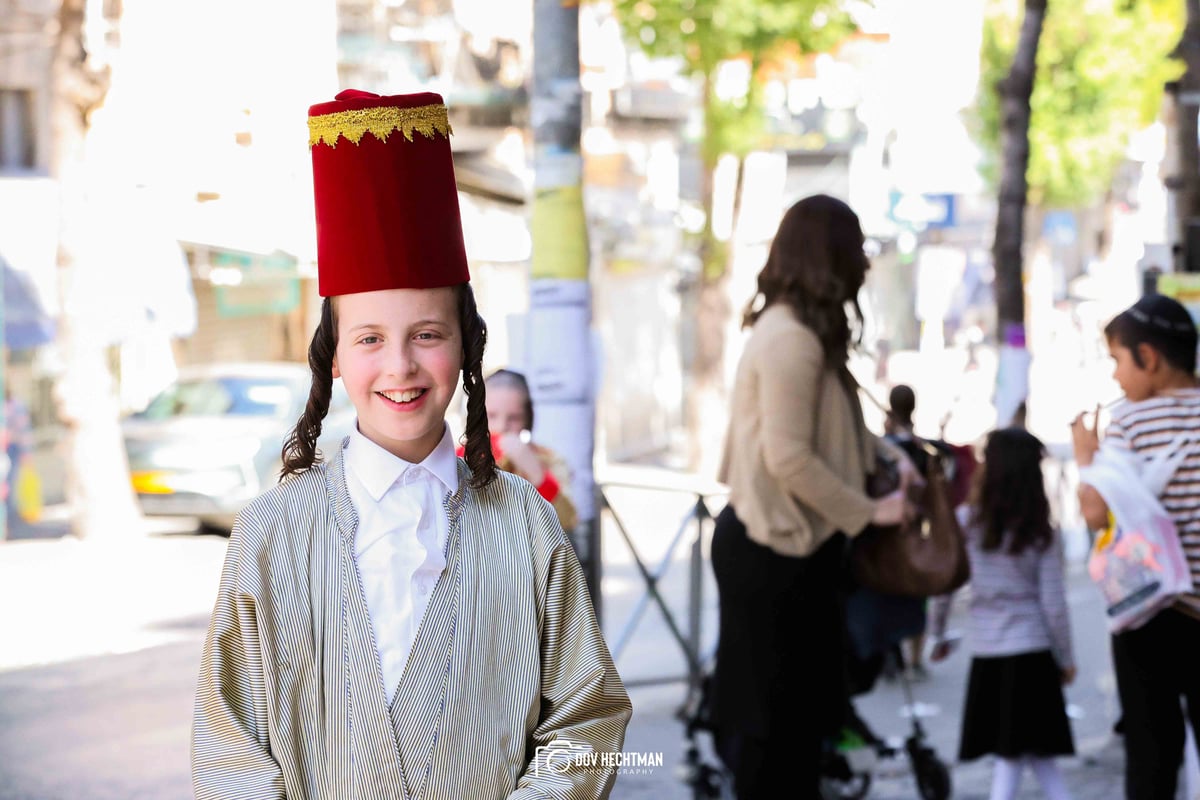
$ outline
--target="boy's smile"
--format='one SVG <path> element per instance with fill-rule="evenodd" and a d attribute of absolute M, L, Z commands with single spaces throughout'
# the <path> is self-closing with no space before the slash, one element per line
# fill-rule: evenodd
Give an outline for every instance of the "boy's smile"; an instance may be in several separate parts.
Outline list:
<path fill-rule="evenodd" d="M 462 363 L 462 339 L 458 320 L 456 289 L 449 287 L 434 289 L 397 289 L 344 295 L 337 298 L 338 341 L 333 366 L 333 377 L 341 378 L 358 414 L 358 429 L 372 441 L 408 462 L 418 463 L 431 453 L 443 435 L 445 412 L 454 393 Z"/>

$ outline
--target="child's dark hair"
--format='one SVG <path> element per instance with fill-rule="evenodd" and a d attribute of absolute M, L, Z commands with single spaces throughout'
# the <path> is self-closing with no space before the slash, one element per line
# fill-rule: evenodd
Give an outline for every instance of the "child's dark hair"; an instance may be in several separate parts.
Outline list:
<path fill-rule="evenodd" d="M 889 396 L 889 413 L 895 422 L 908 428 L 913 428 L 913 416 L 915 409 L 915 393 L 910 386 L 903 384 L 898 384 L 891 389 Z"/>
<path fill-rule="evenodd" d="M 487 325 L 478 312 L 473 291 L 468 283 L 456 286 L 457 306 L 463 345 L 463 387 L 467 395 L 467 419 L 465 435 L 465 459 L 472 472 L 471 485 L 478 490 L 495 480 L 496 468 L 490 442 L 485 404 L 485 387 L 482 375 L 482 363 L 487 337 Z M 322 460 L 316 446 L 329 407 L 332 391 L 332 367 L 337 345 L 337 327 L 336 312 L 332 298 L 324 298 L 320 320 L 309 347 L 308 360 L 312 376 L 311 388 L 305 409 L 283 445 L 281 479 L 304 472 Z"/>
<path fill-rule="evenodd" d="M 1007 553 L 1016 555 L 1030 546 L 1043 551 L 1053 540 L 1053 531 L 1040 463 L 1046 452 L 1041 441 L 1022 428 L 1010 427 L 994 431 L 987 437 L 982 468 L 979 472 L 975 488 L 972 523 L 983 527 L 982 550 L 997 551 L 1008 541 Z"/>
<path fill-rule="evenodd" d="M 526 378 L 522 373 L 507 369 L 497 369 L 485 378 L 485 384 L 497 388 L 503 387 L 517 390 L 523 394 L 524 429 L 533 431 L 534 413 L 530 388 Z"/>
<path fill-rule="evenodd" d="M 1140 368 L 1145 367 L 1138 349 L 1139 345 L 1146 344 L 1158 352 L 1169 365 L 1190 375 L 1196 372 L 1197 327 L 1186 308 L 1173 298 L 1157 294 L 1150 294 L 1143 297 L 1108 323 L 1104 330 L 1106 338 L 1128 349 L 1135 364 Z"/>

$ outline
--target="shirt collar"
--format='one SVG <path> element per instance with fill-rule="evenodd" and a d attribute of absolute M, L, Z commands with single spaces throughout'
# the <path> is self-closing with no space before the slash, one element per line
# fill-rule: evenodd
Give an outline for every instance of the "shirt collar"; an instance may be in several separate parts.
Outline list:
<path fill-rule="evenodd" d="M 412 467 L 421 466 L 440 481 L 451 495 L 458 490 L 457 459 L 448 424 L 439 442 L 432 452 L 418 466 L 396 456 L 363 435 L 356 426 L 351 432 L 349 445 L 345 454 L 345 462 L 375 502 L 379 502 L 387 491 Z"/>

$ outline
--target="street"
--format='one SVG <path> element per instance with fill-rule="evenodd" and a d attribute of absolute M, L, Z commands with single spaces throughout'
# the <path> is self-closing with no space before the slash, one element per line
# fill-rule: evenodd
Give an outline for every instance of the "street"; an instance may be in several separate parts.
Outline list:
<path fill-rule="evenodd" d="M 92 800 L 190 797 L 188 746 L 192 697 L 200 649 L 226 541 L 221 537 L 162 531 L 130 546 L 102 546 L 65 540 L 17 541 L 0 545 L 0 637 L 7 643 L 0 656 L 0 800 Z M 1063 760 L 1068 782 L 1080 798 L 1120 798 L 1121 755 L 1108 733 L 1116 712 L 1107 641 L 1095 591 L 1077 563 L 1069 575 L 1069 595 L 1080 678 L 1066 691 L 1075 713 L 1074 730 L 1079 757 Z M 675 776 L 683 754 L 683 727 L 673 716 L 684 695 L 683 683 L 631 688 L 635 712 L 626 740 L 625 751 L 662 753 L 664 766 L 621 777 L 613 798 L 689 798 L 689 791 Z M 692 500 L 686 493 L 614 488 L 611 496 L 646 564 L 656 565 Z M 968 654 L 962 648 L 912 688 L 934 747 L 944 760 L 953 761 Z M 656 607 L 648 607 L 616 663 L 627 681 L 683 674 L 684 664 Z M 612 525 L 606 525 L 605 634 L 615 643 L 641 592 L 641 580 Z M 859 710 L 881 736 L 903 736 L 908 730 L 900 684 L 881 682 L 874 692 L 858 701 Z M 679 546 L 659 586 L 685 632 L 689 532 Z M 871 796 L 883 800 L 917 797 L 906 763 L 880 764 Z M 955 798 L 986 798 L 991 770 L 985 761 L 954 766 Z M 703 628 L 706 643 L 715 635 L 715 599 L 706 565 Z M 1021 797 L 1039 796 L 1031 777 Z M 962 626 L 958 610 L 951 626 Z"/>
<path fill-rule="evenodd" d="M 38 526 L 18 532 L 20 539 L 0 544 L 0 722 L 0 800 L 90 800 L 191 797 L 188 753 L 192 697 L 201 647 L 226 545 L 224 537 L 196 533 L 194 521 L 184 518 L 148 519 L 146 535 L 128 542 L 79 542 L 67 537 L 61 506 Z M 685 696 L 686 660 L 655 602 L 645 597 L 643 578 L 615 521 L 619 518 L 648 573 L 659 575 L 658 587 L 682 637 L 691 635 L 689 566 L 696 524 L 686 523 L 701 493 L 712 515 L 725 504 L 721 486 L 660 468 L 610 464 L 596 474 L 614 513 L 603 515 L 603 626 L 618 667 L 629 688 L 635 710 L 624 747 L 627 752 L 662 754 L 663 766 L 622 774 L 612 797 L 686 800 L 692 795 L 677 775 L 684 756 L 683 725 L 674 717 Z M 1117 712 L 1108 641 L 1098 596 L 1079 561 L 1087 549 L 1077 530 L 1067 535 L 1069 600 L 1079 676 L 1067 690 L 1078 756 L 1062 761 L 1068 784 L 1080 798 L 1122 798 L 1123 753 L 1110 731 Z M 958 717 L 970 655 L 961 647 L 944 663 L 930 666 L 928 679 L 913 685 L 914 698 L 933 749 L 952 767 L 956 798 L 980 800 L 988 796 L 991 769 L 987 760 L 957 765 Z M 991 362 L 958 380 L 958 391 L 946 391 L 947 374 L 921 359 L 895 358 L 893 378 L 916 386 L 919 412 L 936 421 L 952 405 L 954 440 L 968 440 L 989 427 Z M 910 731 L 902 685 L 881 680 L 874 691 L 856 701 L 860 713 L 880 736 L 902 738 Z M 909 766 L 903 758 L 878 765 L 870 797 L 886 800 L 917 798 Z M 700 568 L 699 631 L 702 653 L 710 652 L 716 638 L 716 593 L 707 560 Z M 1069 398 L 1054 398 L 1034 408 L 1051 433 L 1068 415 Z M 1031 776 L 1027 775 L 1021 798 L 1041 796 Z M 965 628 L 960 601 L 950 627 Z M 1072 489 L 1057 499 L 1070 506 Z"/>

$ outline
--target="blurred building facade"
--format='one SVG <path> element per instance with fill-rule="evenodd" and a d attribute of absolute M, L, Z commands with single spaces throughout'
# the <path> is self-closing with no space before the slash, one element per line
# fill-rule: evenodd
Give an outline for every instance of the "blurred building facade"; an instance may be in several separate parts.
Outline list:
<path fill-rule="evenodd" d="M 11 290 L 5 294 L 7 322 L 19 315 L 38 313 L 53 315 L 56 309 L 55 251 L 58 229 L 58 197 L 54 182 L 50 178 L 53 143 L 50 126 L 53 58 L 53 26 L 59 3 L 49 0 L 1 0 L 0 5 L 0 258 L 28 291 L 19 292 L 23 304 L 37 304 L 37 310 L 10 307 L 18 293 Z M 4 350 L 5 388 L 32 409 L 35 423 L 43 423 L 53 414 L 47 383 L 38 381 L 35 361 L 42 338 L 23 340 L 8 329 Z"/>
<path fill-rule="evenodd" d="M 124 0 L 112 89 L 93 130 L 99 182 L 111 188 L 115 219 L 135 216 L 120 209 L 151 206 L 157 235 L 177 244 L 183 256 L 156 245 L 150 260 L 186 261 L 186 291 L 172 288 L 174 303 L 142 301 L 143 315 L 158 318 L 191 302 L 192 328 L 124 337 L 113 346 L 128 408 L 138 407 L 175 365 L 251 360 L 303 360 L 318 309 L 311 185 L 304 116 L 307 105 L 350 87 L 385 93 L 436 91 L 446 96 L 456 132 L 452 140 L 473 283 L 491 330 L 487 367 L 521 366 L 530 256 L 528 98 L 533 4 L 490 0 L 300 0 L 289 7 L 288 36 L 262 36 L 280 25 L 277 6 L 264 0 L 214 0 L 201 8 L 175 1 Z M 798 55 L 766 76 L 767 139 L 745 164 L 741 225 L 732 224 L 734 169 L 726 162 L 717 170 L 718 227 L 735 245 L 729 298 L 735 313 L 748 300 L 781 211 L 803 195 L 824 192 L 846 199 L 860 214 L 876 255 L 868 287 L 869 341 L 886 340 L 895 348 L 917 347 L 921 332 L 914 313 L 988 331 L 991 204 L 975 170 L 976 156 L 961 118 L 975 91 L 981 0 L 919 0 L 918 5 L 881 2 L 878 16 L 830 53 Z M 592 258 L 594 325 L 600 353 L 599 448 L 613 459 L 655 457 L 679 447 L 690 336 L 686 291 L 698 268 L 690 243 L 700 224 L 699 89 L 677 61 L 649 59 L 624 39 L 609 3 L 597 0 L 580 7 L 586 201 Z M 47 210 L 0 220 L 0 253 L 19 239 L 11 219 L 41 219 L 52 242 L 55 201 L 49 172 L 50 33 L 58 3 L 48 0 L 0 0 L 0 202 L 7 182 L 39 185 L 42 199 L 9 200 L 6 207 Z M 52 313 L 57 313 L 52 247 L 42 245 L 31 269 Z M 721 71 L 722 90 L 734 97 L 747 86 L 747 65 L 734 61 Z M 53 354 L 22 356 L 30 365 L 53 375 Z M 726 360 L 732 370 L 741 344 L 733 318 Z M 950 296 L 920 290 L 953 280 L 964 290 Z M 163 127 L 171 131 L 159 141 L 129 134 Z M 145 224 L 122 235 L 141 239 L 152 233 Z M 1091 236 L 1081 223 L 1076 242 Z"/>

